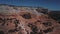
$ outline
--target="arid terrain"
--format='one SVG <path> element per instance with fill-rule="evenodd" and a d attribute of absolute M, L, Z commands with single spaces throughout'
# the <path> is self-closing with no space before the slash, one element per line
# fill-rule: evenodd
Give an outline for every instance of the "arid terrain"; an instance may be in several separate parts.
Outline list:
<path fill-rule="evenodd" d="M 31 7 L 27 6 L 29 7 L 25 6 L 17 6 L 9 5 L 3 4 L 5 5 L 1 4 L 0 7 L 0 34 L 60 34 L 60 11 L 51 11 L 45 8 L 37 7 Z"/>

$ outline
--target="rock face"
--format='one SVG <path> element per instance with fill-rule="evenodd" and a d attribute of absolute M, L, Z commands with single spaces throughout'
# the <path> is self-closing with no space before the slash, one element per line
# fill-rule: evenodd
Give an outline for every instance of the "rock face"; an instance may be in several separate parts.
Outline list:
<path fill-rule="evenodd" d="M 60 34 L 60 24 L 58 23 L 59 22 L 51 18 L 48 14 L 48 9 L 39 8 L 35 7 L 21 7 L 8 5 L 0 5 L 0 34 Z"/>
<path fill-rule="evenodd" d="M 60 23 L 60 11 L 50 11 L 48 15 L 52 18 Z"/>

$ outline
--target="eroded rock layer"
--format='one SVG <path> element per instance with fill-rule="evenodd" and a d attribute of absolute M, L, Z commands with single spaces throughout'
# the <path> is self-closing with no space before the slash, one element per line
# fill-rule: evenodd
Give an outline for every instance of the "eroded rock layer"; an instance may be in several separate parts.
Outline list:
<path fill-rule="evenodd" d="M 21 7 L 11 6 L 5 5 L 1 5 L 0 8 L 0 34 L 60 34 L 60 24 L 55 20 L 48 16 L 48 9 L 44 10 L 46 9 L 39 8 L 27 7 Z"/>

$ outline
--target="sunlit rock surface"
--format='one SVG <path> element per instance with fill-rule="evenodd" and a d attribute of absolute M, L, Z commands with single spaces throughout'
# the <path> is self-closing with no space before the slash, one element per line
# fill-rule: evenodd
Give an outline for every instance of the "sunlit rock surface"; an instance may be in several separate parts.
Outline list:
<path fill-rule="evenodd" d="M 60 34 L 60 25 L 58 21 L 57 20 L 56 21 L 54 17 L 54 20 L 51 15 L 49 14 L 51 14 L 49 10 L 44 8 L 38 7 L 28 7 L 20 6 L 6 5 L 0 5 L 0 34 Z"/>

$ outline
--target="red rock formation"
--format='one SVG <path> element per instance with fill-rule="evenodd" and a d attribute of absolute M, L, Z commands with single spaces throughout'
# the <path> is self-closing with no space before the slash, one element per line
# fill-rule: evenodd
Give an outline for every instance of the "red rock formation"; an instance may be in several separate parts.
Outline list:
<path fill-rule="evenodd" d="M 14 7 L 11 6 L 0 6 L 0 9 L 2 7 L 2 10 L 0 11 L 0 34 L 60 34 L 60 24 L 58 24 L 59 23 L 47 15 L 47 14 L 41 13 L 42 12 L 39 13 L 35 10 L 35 8 L 30 8 L 30 7 L 15 7 L 17 10 L 13 9 Z M 7 7 L 9 10 L 6 10 Z M 3 9 L 3 7 L 5 7 L 5 9 Z M 32 10 L 32 9 L 34 9 Z M 2 11 L 2 12 L 1 12 Z M 4 12 L 5 11 L 5 12 Z"/>

